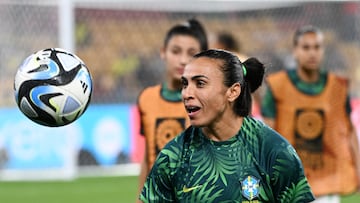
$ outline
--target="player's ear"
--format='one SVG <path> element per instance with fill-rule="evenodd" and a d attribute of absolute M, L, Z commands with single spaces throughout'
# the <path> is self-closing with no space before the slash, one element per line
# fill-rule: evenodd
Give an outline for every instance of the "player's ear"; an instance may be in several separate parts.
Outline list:
<path fill-rule="evenodd" d="M 228 101 L 231 102 L 235 101 L 240 95 L 241 91 L 241 87 L 240 83 L 235 83 L 230 87 L 229 87 L 226 93 L 227 95 Z"/>

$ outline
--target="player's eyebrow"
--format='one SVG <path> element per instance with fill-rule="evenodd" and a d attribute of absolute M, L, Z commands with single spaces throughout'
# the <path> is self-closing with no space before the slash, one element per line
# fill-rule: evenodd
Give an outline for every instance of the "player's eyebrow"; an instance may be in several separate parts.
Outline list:
<path fill-rule="evenodd" d="M 201 79 L 199 78 L 204 78 L 209 79 L 207 76 L 203 75 L 194 75 L 196 76 L 192 76 L 191 79 L 192 80 Z"/>
<path fill-rule="evenodd" d="M 207 76 L 203 75 L 197 75 L 193 76 L 189 79 L 193 80 L 196 80 L 200 78 L 204 78 L 209 79 Z M 187 81 L 188 79 L 186 77 L 182 76 L 181 77 L 182 82 L 183 81 Z"/>

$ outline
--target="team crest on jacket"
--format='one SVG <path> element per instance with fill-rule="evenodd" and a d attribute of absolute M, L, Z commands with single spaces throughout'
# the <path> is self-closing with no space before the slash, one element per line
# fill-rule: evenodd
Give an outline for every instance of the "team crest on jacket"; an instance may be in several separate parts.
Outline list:
<path fill-rule="evenodd" d="M 260 180 L 252 176 L 247 176 L 242 182 L 241 180 L 242 192 L 243 196 L 249 200 L 251 200 L 250 201 L 259 196 L 260 188 Z"/>

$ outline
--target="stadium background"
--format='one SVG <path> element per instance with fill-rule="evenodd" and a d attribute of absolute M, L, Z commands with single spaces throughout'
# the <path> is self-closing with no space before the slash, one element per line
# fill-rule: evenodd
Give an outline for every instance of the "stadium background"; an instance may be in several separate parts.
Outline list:
<path fill-rule="evenodd" d="M 44 187 L 52 191 L 64 191 L 63 195 L 71 197 L 70 183 L 79 183 L 79 188 L 85 188 L 94 179 L 95 191 L 105 187 L 101 182 L 113 182 L 107 186 L 112 189 L 103 194 L 105 199 L 94 198 L 85 191 L 79 192 L 78 196 L 84 195 L 86 202 L 126 202 L 124 195 L 132 199 L 136 190 L 136 177 L 144 143 L 138 134 L 138 120 L 135 107 L 137 96 L 144 87 L 155 84 L 162 80 L 164 68 L 159 56 L 159 50 L 163 42 L 164 34 L 171 25 L 184 22 L 187 18 L 196 17 L 204 24 L 210 40 L 217 31 L 228 31 L 238 39 L 243 53 L 250 56 L 256 56 L 268 66 L 267 73 L 294 66 L 291 50 L 293 32 L 299 26 L 306 24 L 314 24 L 325 32 L 326 50 L 324 67 L 349 78 L 353 110 L 352 118 L 360 132 L 360 93 L 358 88 L 360 84 L 360 2 L 342 2 L 278 1 L 274 2 L 256 1 L 193 1 L 187 0 L 161 1 L 141 0 L 143 1 L 111 0 L 100 1 L 92 0 L 73 0 L 55 1 L 47 0 L 17 1 L 4 0 L 0 2 L 0 172 L 0 180 L 7 181 L 0 184 L 0 202 L 15 202 L 16 197 L 19 201 L 37 197 L 41 192 L 26 193 L 31 188 Z M 50 47 L 61 47 L 74 52 L 87 64 L 93 77 L 94 90 L 90 107 L 80 119 L 73 124 L 60 128 L 48 128 L 36 125 L 24 117 L 16 107 L 13 94 L 13 79 L 18 67 L 24 58 L 33 52 Z M 44 202 L 57 202 L 56 198 L 58 194 L 48 195 L 49 199 L 44 198 Z M 69 180 L 68 185 L 59 187 L 57 180 Z M 110 179 L 106 178 L 82 179 L 89 176 L 93 177 L 114 176 Z M 349 197 L 347 202 L 359 202 L 360 200 Z M 52 181 L 44 183 L 36 182 L 44 179 Z M 122 193 L 131 186 L 135 186 L 130 191 Z M 18 192 L 25 196 L 16 196 Z M 49 184 L 40 186 L 36 184 Z"/>

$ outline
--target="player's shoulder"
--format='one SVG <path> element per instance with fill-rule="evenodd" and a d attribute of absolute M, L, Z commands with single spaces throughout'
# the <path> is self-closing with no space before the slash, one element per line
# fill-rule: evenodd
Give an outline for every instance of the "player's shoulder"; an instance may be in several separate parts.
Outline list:
<path fill-rule="evenodd" d="M 278 132 L 271 128 L 267 126 L 268 127 L 264 127 L 264 131 L 266 136 L 264 136 L 264 142 L 268 143 L 266 144 L 274 143 L 271 145 L 275 146 L 274 149 L 280 149 L 277 147 L 281 146 L 285 146 L 290 145 L 288 141 L 281 135 Z"/>
<path fill-rule="evenodd" d="M 157 85 L 150 86 L 145 88 L 140 92 L 139 97 L 150 97 L 155 95 L 156 94 L 160 94 L 161 89 L 161 85 L 159 84 Z"/>
<path fill-rule="evenodd" d="M 283 150 L 287 148 L 289 146 L 291 146 L 291 144 L 281 135 L 276 131 L 261 121 L 257 121 L 259 128 L 259 133 L 258 133 L 261 138 L 260 137 L 263 146 L 267 146 L 267 149 L 272 150 L 278 151 L 279 150 Z"/>
<path fill-rule="evenodd" d="M 260 157 L 264 157 L 266 159 L 271 159 L 271 157 L 275 156 L 277 157 L 280 153 L 289 151 L 288 150 L 288 146 L 291 146 L 287 140 L 277 132 L 264 123 L 263 121 L 255 119 L 251 117 L 245 117 L 245 124 L 244 129 L 246 126 L 248 134 L 252 135 L 251 140 L 249 137 L 249 139 L 253 145 L 257 145 L 260 146 L 255 148 L 261 150 L 259 151 Z"/>
<path fill-rule="evenodd" d="M 269 129 L 268 125 L 263 122 L 262 120 L 255 118 L 251 116 L 246 116 L 245 118 L 244 116 L 244 121 L 246 124 L 247 125 L 252 126 L 250 127 L 255 128 L 261 130 L 269 130 Z"/>
<path fill-rule="evenodd" d="M 289 71 L 287 70 L 280 70 L 269 74 L 267 77 L 270 78 L 283 77 L 287 75 L 288 75 Z"/>
<path fill-rule="evenodd" d="M 152 99 L 157 98 L 157 95 L 160 95 L 161 87 L 161 86 L 159 83 L 158 85 L 150 86 L 145 88 L 139 93 L 138 100 L 138 105 L 142 106 L 141 105 L 142 103 L 147 102 Z"/>
<path fill-rule="evenodd" d="M 293 146 L 282 136 L 277 132 L 271 128 L 266 125 L 262 130 L 261 140 L 259 144 L 260 146 L 260 159 L 266 161 L 261 163 L 267 163 L 263 166 L 268 170 L 271 171 L 274 165 L 292 163 L 288 166 L 290 170 L 298 170 L 301 164 L 300 159 Z"/>
<path fill-rule="evenodd" d="M 349 79 L 346 77 L 332 72 L 328 72 L 327 74 L 329 78 L 334 80 L 338 85 L 348 86 L 349 84 Z"/>
<path fill-rule="evenodd" d="M 282 71 L 273 72 L 275 73 L 270 73 L 266 78 L 266 83 L 271 86 L 277 85 L 277 84 L 281 85 L 284 80 L 285 79 L 287 78 L 289 73 L 285 70 L 280 70 Z"/>
<path fill-rule="evenodd" d="M 249 116 L 244 118 L 244 128 L 247 128 L 246 131 L 253 136 L 253 140 L 256 136 L 257 142 L 261 145 L 266 146 L 270 144 L 268 143 L 273 141 L 271 140 L 277 141 L 275 140 L 279 139 L 278 133 L 272 129 L 262 121 Z"/>

